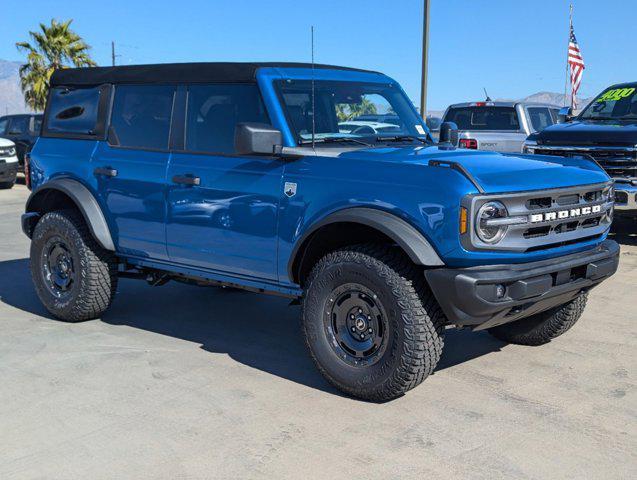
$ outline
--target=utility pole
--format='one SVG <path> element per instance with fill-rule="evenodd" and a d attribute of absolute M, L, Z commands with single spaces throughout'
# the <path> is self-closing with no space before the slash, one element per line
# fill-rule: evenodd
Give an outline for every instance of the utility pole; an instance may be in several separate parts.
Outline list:
<path fill-rule="evenodd" d="M 115 61 L 116 57 L 115 50 L 115 43 L 113 40 L 111 43 L 111 50 L 112 62 L 112 66 L 115 66 Z"/>
<path fill-rule="evenodd" d="M 422 52 L 422 62 L 421 85 L 421 92 L 420 113 L 422 118 L 426 120 L 427 102 L 427 85 L 428 59 L 429 27 L 429 22 L 430 0 L 424 0 L 423 27 Z"/>

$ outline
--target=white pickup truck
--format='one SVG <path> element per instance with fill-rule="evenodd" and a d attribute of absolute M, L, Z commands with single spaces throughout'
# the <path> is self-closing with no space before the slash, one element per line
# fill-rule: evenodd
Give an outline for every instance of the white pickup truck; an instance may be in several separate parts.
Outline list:
<path fill-rule="evenodd" d="M 443 122 L 453 122 L 458 126 L 459 138 L 459 147 L 472 149 L 520 153 L 525 140 L 530 133 L 538 132 L 551 125 L 557 123 L 559 106 L 549 104 L 520 102 L 502 102 L 485 101 L 481 102 L 461 103 L 449 106 L 443 118 Z"/>

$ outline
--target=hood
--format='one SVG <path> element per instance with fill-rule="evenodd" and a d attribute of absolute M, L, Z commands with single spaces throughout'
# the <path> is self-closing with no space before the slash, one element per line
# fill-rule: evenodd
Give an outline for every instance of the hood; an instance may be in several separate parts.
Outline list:
<path fill-rule="evenodd" d="M 425 147 L 381 148 L 363 149 L 340 154 L 343 159 L 375 160 L 395 163 L 420 164 L 424 168 L 433 169 L 448 168 L 444 166 L 430 166 L 429 162 L 433 160 L 458 163 L 464 167 L 487 193 L 499 193 L 558 188 L 606 182 L 610 179 L 607 174 L 593 162 L 582 159 L 535 155 L 517 155 L 460 149 L 445 150 L 435 146 Z"/>
<path fill-rule="evenodd" d="M 628 121 L 624 122 L 614 121 L 576 121 L 553 125 L 545 129 L 534 136 L 538 143 L 549 145 L 595 145 L 606 146 L 610 145 L 625 146 L 632 146 L 637 145 L 637 121 Z"/>
<path fill-rule="evenodd" d="M 10 147 L 15 146 L 14 142 L 10 140 L 3 138 L 0 137 L 0 147 Z"/>

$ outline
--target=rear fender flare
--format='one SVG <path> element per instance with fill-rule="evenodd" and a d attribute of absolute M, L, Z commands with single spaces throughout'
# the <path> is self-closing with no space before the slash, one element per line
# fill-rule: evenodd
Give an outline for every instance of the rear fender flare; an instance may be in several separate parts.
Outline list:
<path fill-rule="evenodd" d="M 91 191 L 85 186 L 78 181 L 68 178 L 61 178 L 48 181 L 32 192 L 27 201 L 25 209 L 26 217 L 31 219 L 33 214 L 43 211 L 39 204 L 52 190 L 62 192 L 72 200 L 81 213 L 93 236 L 104 249 L 111 251 L 115 251 L 115 247 L 110 230 L 102 210 L 97 200 Z M 26 230 L 28 235 L 31 232 Z"/>

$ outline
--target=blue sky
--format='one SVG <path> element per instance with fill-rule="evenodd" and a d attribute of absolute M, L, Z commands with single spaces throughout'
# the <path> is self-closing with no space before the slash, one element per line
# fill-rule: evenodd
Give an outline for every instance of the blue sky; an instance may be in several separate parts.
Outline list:
<path fill-rule="evenodd" d="M 32 0 L 24 4 L 13 1 L 0 22 L 0 59 L 21 60 L 13 44 L 26 38 L 40 21 L 73 18 L 76 31 L 93 47 L 92 56 L 101 65 L 110 65 L 110 41 L 115 39 L 121 64 L 191 61 L 310 61 L 310 25 L 316 28 L 316 61 L 378 70 L 398 79 L 414 102 L 419 103 L 422 14 L 422 0 L 178 0 L 112 0 L 105 2 Z M 441 110 L 453 102 L 481 99 L 483 85 L 493 98 L 517 98 L 543 90 L 563 92 L 568 21 L 568 0 L 431 0 L 429 84 L 429 109 Z M 580 91 L 582 98 L 594 95 L 610 83 L 637 80 L 637 64 L 634 43 L 637 0 L 575 0 L 575 30 L 587 66 Z"/>

